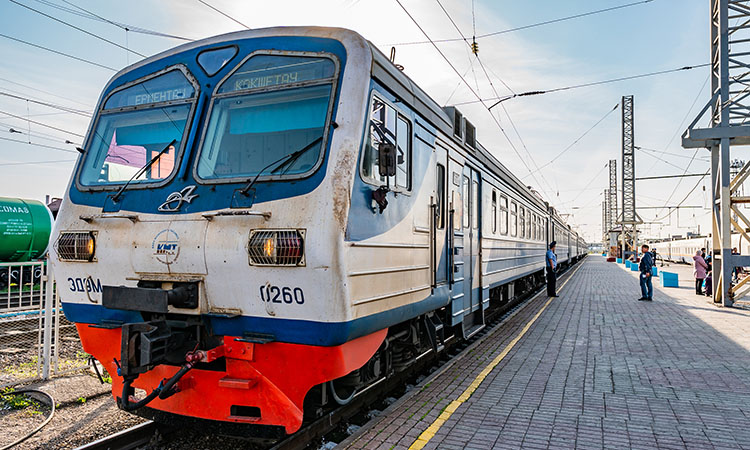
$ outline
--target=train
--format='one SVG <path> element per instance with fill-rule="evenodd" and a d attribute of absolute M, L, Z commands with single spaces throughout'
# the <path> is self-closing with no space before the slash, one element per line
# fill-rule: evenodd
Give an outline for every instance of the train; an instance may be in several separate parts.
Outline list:
<path fill-rule="evenodd" d="M 456 108 L 439 106 L 370 42 L 352 30 L 318 27 L 276 27 L 230 33 L 188 43 L 135 63 L 114 75 L 103 90 L 55 223 L 50 256 L 65 316 L 76 325 L 85 351 L 93 355 L 112 376 L 112 391 L 119 407 L 150 418 L 189 418 L 245 425 L 258 433 L 294 434 L 308 417 L 330 406 L 345 404 L 369 385 L 404 370 L 423 354 L 441 352 L 449 341 L 469 338 L 484 327 L 487 308 L 510 303 L 543 283 L 546 248 L 556 240 L 559 266 L 567 267 L 586 256 L 587 244 L 540 195 L 524 184 L 477 140 L 476 129 Z M 135 388 L 148 394 L 136 399 Z"/>
<path fill-rule="evenodd" d="M 682 263 L 693 264 L 693 256 L 702 249 L 706 249 L 707 254 L 711 252 L 712 245 L 710 236 L 700 236 L 684 239 L 680 239 L 650 243 L 650 246 L 657 251 L 657 258 L 666 261 Z M 739 253 L 745 255 L 750 254 L 750 242 L 737 232 L 731 235 L 731 248 L 737 248 Z"/>

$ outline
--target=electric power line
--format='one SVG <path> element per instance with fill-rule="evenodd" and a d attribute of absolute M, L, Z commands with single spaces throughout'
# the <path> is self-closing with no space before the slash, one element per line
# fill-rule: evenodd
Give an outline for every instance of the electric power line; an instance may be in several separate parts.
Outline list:
<path fill-rule="evenodd" d="M 1 110 L 0 109 L 0 114 L 4 114 L 18 119 L 48 128 L 68 134 L 83 138 L 85 137 L 80 134 L 76 133 L 60 128 L 40 122 L 36 121 L 14 114 Z"/>
<path fill-rule="evenodd" d="M 644 0 L 621 5 L 587 12 L 550 20 L 513 28 L 498 31 L 476 36 L 477 39 L 480 39 L 493 36 L 522 30 L 560 22 L 583 17 L 611 11 L 647 3 L 648 3 L 654 0 Z M 411 42 L 406 42 L 391 44 L 388 46 L 397 46 L 410 45 L 427 44 L 431 41 L 415 41 Z M 440 39 L 432 41 L 436 43 L 460 41 L 462 39 L 454 38 L 450 38 L 448 39 Z"/>
<path fill-rule="evenodd" d="M 45 102 L 24 97 L 8 93 L 9 92 L 0 91 L 0 96 L 4 96 L 20 100 L 23 100 L 28 102 L 45 106 L 51 108 L 86 117 L 90 117 L 91 113 L 84 111 L 50 103 Z"/>
<path fill-rule="evenodd" d="M 0 33 L 0 37 L 1 37 L 31 46 L 37 48 L 44 50 L 63 56 L 96 66 L 102 68 L 107 69 L 113 71 L 119 70 L 111 67 L 89 60 L 72 55 L 59 51 L 40 45 L 16 38 L 10 36 L 5 34 Z"/>
<path fill-rule="evenodd" d="M 435 43 L 432 43 L 433 46 L 454 72 L 464 83 L 467 87 L 478 100 L 487 108 L 490 115 L 522 163 L 529 172 L 531 171 L 522 156 L 509 137 L 497 118 L 493 115 L 479 95 L 474 90 L 466 80 L 462 77 L 460 73 Z M 401 0 L 395 0 L 398 4 L 407 15 L 429 41 L 429 36 L 404 6 L 401 2 Z M 541 184 L 533 177 L 537 184 L 541 186 Z"/>
<path fill-rule="evenodd" d="M 45 0 L 36 0 L 36 1 L 58 9 L 64 11 L 92 20 L 96 20 L 102 22 L 110 24 L 128 32 L 133 32 L 137 33 L 186 41 L 194 41 L 194 39 L 187 38 L 170 34 L 160 32 L 111 20 L 101 16 L 86 9 L 67 0 L 61 0 L 65 3 L 83 12 L 83 13 L 61 6 Z"/>
<path fill-rule="evenodd" d="M 203 0 L 197 0 L 201 3 L 222 15 L 247 29 L 252 29 L 246 25 L 228 14 L 211 5 L 205 1 Z"/>
<path fill-rule="evenodd" d="M 71 160 L 70 159 L 66 160 L 54 160 L 34 161 L 22 162 L 4 163 L 0 163 L 0 166 L 13 166 L 28 165 L 45 164 L 62 163 L 75 162 L 75 159 Z"/>
<path fill-rule="evenodd" d="M 90 105 L 68 97 L 61 96 L 57 94 L 38 88 L 31 86 L 12 80 L 0 77 L 0 81 L 2 81 L 13 84 L 49 95 L 65 100 L 80 104 L 80 105 L 85 106 L 90 109 L 93 109 Z"/>
<path fill-rule="evenodd" d="M 576 144 L 601 123 L 613 112 L 619 107 L 619 103 L 618 103 L 593 125 L 566 147 L 559 153 L 548 162 L 542 165 L 539 170 L 552 164 Z"/>
<path fill-rule="evenodd" d="M 141 53 L 140 53 L 108 39 L 94 33 L 88 31 L 75 25 L 54 17 L 41 11 L 21 3 L 15 0 L 8 0 L 11 2 L 22 7 L 60 23 L 93 37 L 127 51 L 142 57 L 144 58 L 147 56 Z"/>
<path fill-rule="evenodd" d="M 14 139 L 10 138 L 0 137 L 0 140 L 8 141 L 13 142 L 41 147 L 71 153 L 78 153 L 78 150 L 72 150 L 59 147 L 52 146 L 26 141 Z"/>
<path fill-rule="evenodd" d="M 684 66 L 679 68 L 657 71 L 641 74 L 622 77 L 562 87 L 545 90 L 530 91 L 516 94 L 504 97 L 500 97 L 487 99 L 473 100 L 463 102 L 455 103 L 454 106 L 497 100 L 490 108 L 495 106 L 503 101 L 518 97 L 539 95 L 594 86 L 641 78 L 688 70 L 710 66 L 710 62 L 692 66 Z"/>

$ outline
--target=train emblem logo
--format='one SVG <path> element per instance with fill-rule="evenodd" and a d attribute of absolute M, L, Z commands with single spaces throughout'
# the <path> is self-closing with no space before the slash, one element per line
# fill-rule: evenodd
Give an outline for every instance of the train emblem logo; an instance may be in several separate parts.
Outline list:
<path fill-rule="evenodd" d="M 153 254 L 157 261 L 168 265 L 176 262 L 180 252 L 180 248 L 179 235 L 173 230 L 168 228 L 159 232 L 155 237 L 152 243 Z"/>
<path fill-rule="evenodd" d="M 180 191 L 169 194 L 165 201 L 158 207 L 158 211 L 165 212 L 175 212 L 179 211 L 183 203 L 184 202 L 191 203 L 194 198 L 198 197 L 198 194 L 191 194 L 196 189 L 196 185 L 191 185 L 184 188 Z"/>

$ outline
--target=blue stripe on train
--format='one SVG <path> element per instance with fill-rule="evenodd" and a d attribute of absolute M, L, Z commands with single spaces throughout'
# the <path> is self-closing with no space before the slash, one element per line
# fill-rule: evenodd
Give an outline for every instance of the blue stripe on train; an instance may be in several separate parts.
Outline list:
<path fill-rule="evenodd" d="M 225 317 L 207 314 L 202 317 L 215 336 L 241 336 L 246 333 L 255 333 L 273 336 L 279 342 L 321 346 L 335 346 L 388 327 L 444 306 L 448 303 L 448 296 L 440 290 L 436 290 L 434 294 L 419 302 L 346 322 L 321 322 L 302 320 L 247 316 Z M 141 314 L 136 312 L 108 309 L 99 305 L 71 303 L 62 303 L 63 310 L 67 319 L 72 322 L 105 325 L 109 324 L 143 322 Z"/>

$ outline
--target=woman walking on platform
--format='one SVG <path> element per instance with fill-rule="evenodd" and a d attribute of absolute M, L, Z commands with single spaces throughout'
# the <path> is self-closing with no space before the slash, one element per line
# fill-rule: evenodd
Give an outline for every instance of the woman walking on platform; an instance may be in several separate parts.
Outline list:
<path fill-rule="evenodd" d="M 694 275 L 696 279 L 695 286 L 697 295 L 703 295 L 702 286 L 703 282 L 706 277 L 708 266 L 705 261 L 702 255 L 701 256 L 701 251 L 697 251 L 694 257 Z"/>

